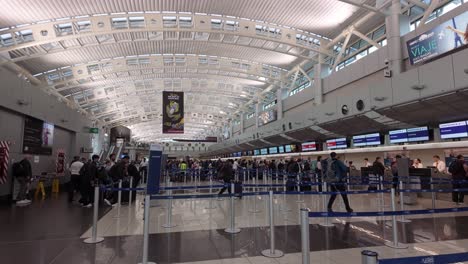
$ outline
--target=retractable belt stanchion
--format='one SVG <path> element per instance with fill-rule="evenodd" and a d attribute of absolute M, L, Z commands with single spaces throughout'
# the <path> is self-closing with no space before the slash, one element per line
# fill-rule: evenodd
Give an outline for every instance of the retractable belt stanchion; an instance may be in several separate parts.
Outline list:
<path fill-rule="evenodd" d="M 287 187 L 286 185 L 287 181 L 285 176 L 283 173 L 283 202 L 283 206 L 280 210 L 286 213 L 286 212 L 290 212 L 292 210 L 288 207 L 287 203 L 287 199 L 286 197 Z"/>
<path fill-rule="evenodd" d="M 404 199 L 404 195 L 403 190 L 402 192 L 404 186 L 402 181 L 399 182 L 399 186 L 400 192 L 399 191 L 400 201 L 400 210 L 403 211 L 405 210 Z M 406 219 L 404 214 L 402 214 L 400 219 L 399 222 L 406 223 L 411 223 L 411 220 Z"/>
<path fill-rule="evenodd" d="M 122 190 L 122 180 L 119 180 L 118 189 L 119 187 L 118 193 L 117 210 L 117 214 L 113 217 L 116 218 L 120 218 L 121 207 L 122 193 L 121 188 Z"/>
<path fill-rule="evenodd" d="M 94 244 L 102 242 L 105 239 L 101 237 L 97 237 L 98 214 L 99 206 L 99 187 L 95 185 L 94 194 L 94 199 L 93 218 L 92 235 L 91 237 L 84 240 L 84 243 L 89 244 Z"/>
<path fill-rule="evenodd" d="M 302 264 L 310 264 L 310 246 L 309 225 L 309 215 L 308 217 L 309 210 L 307 209 L 301 209 L 300 212 L 301 220 L 300 218 L 301 230 L 301 244 L 302 260 Z"/>
<path fill-rule="evenodd" d="M 247 180 L 246 176 L 247 176 L 246 170 L 244 167 L 243 172 L 243 182 L 246 182 Z"/>
<path fill-rule="evenodd" d="M 252 196 L 254 200 L 253 201 L 253 208 L 249 209 L 249 212 L 252 213 L 259 213 L 260 211 L 257 207 L 257 196 L 258 190 L 255 178 L 253 180 L 253 184 L 255 185 L 254 190 L 255 195 Z"/>
<path fill-rule="evenodd" d="M 213 201 L 214 197 L 210 197 L 212 198 L 209 198 L 209 205 L 204 209 L 215 209 L 216 207 L 213 203 Z M 209 182 L 210 185 L 209 192 L 211 196 L 213 194 L 212 189 L 213 183 L 212 178 L 213 177 L 209 176 L 210 177 Z"/>
<path fill-rule="evenodd" d="M 153 262 L 148 262 L 148 256 L 149 236 L 149 220 L 150 216 L 149 212 L 150 208 L 150 201 L 151 203 L 150 195 L 146 195 L 145 198 L 144 216 L 143 237 L 143 251 L 142 262 L 138 264 L 156 264 Z"/>
<path fill-rule="evenodd" d="M 130 187 L 129 196 L 129 200 L 128 204 L 130 208 L 132 203 L 133 185 L 133 176 L 131 176 L 130 179 Z"/>
<path fill-rule="evenodd" d="M 269 192 L 269 213 L 270 233 L 270 249 L 266 249 L 261 252 L 263 256 L 273 258 L 278 258 L 283 256 L 284 254 L 282 251 L 275 249 L 275 237 L 274 216 L 274 211 L 273 196 L 273 192 L 271 189 Z"/>
<path fill-rule="evenodd" d="M 402 249 L 407 248 L 407 246 L 399 243 L 398 240 L 398 230 L 396 216 L 397 215 L 393 215 L 392 218 L 392 224 L 393 238 L 393 242 L 388 242 L 384 245 L 397 249 Z M 395 198 L 395 188 L 392 188 L 391 191 L 391 203 L 392 211 L 394 212 L 396 211 Z"/>
<path fill-rule="evenodd" d="M 361 254 L 362 264 L 378 264 L 378 253 L 372 251 L 366 250 L 365 250 L 361 252 Z"/>
<path fill-rule="evenodd" d="M 382 192 L 380 192 L 379 197 L 380 195 L 381 207 L 384 208 L 385 208 L 385 202 L 384 193 Z M 382 191 L 383 191 L 384 188 L 383 183 L 383 176 L 379 176 L 379 190 Z"/>
<path fill-rule="evenodd" d="M 297 177 L 297 191 L 300 192 L 301 186 L 301 177 L 300 173 L 298 173 L 296 179 Z M 304 203 L 304 199 L 303 201 L 302 196 L 300 193 L 298 196 L 298 199 L 295 201 L 298 203 Z"/>
<path fill-rule="evenodd" d="M 230 227 L 225 229 L 224 231 L 227 233 L 234 234 L 241 232 L 241 230 L 240 229 L 235 227 L 235 214 L 234 195 L 235 187 L 233 182 L 231 185 L 230 208 Z"/>
<path fill-rule="evenodd" d="M 432 190 L 431 194 L 432 204 L 432 209 L 436 209 L 436 193 L 434 192 L 435 188 L 434 189 L 434 184 L 435 183 L 431 182 L 431 192 Z"/>
<path fill-rule="evenodd" d="M 173 203 L 172 205 L 173 199 L 171 198 L 170 197 L 167 201 L 167 208 L 166 223 L 162 225 L 162 227 L 167 228 L 172 228 L 178 225 L 172 223 L 172 209 Z M 169 190 L 169 196 L 172 196 L 172 190 Z M 170 182 L 169 187 L 172 187 L 172 183 L 171 184 Z"/>
<path fill-rule="evenodd" d="M 322 207 L 323 211 L 328 211 L 327 204 L 327 199 L 328 195 L 324 194 L 321 194 L 322 198 Z M 330 222 L 330 218 L 327 216 L 326 216 L 323 223 L 321 223 L 318 225 L 325 227 L 332 227 L 335 225 L 331 223 Z M 327 182 L 324 181 L 323 184 L 322 190 L 323 192 L 327 192 L 328 191 L 327 186 Z"/>

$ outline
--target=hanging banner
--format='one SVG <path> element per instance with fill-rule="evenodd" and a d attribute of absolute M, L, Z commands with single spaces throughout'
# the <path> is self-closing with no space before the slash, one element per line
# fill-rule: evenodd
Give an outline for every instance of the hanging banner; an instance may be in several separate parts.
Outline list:
<path fill-rule="evenodd" d="M 59 176 L 64 176 L 65 170 L 65 153 L 63 149 L 61 149 L 57 151 L 56 166 L 56 175 Z"/>
<path fill-rule="evenodd" d="M 184 134 L 184 92 L 175 92 L 163 91 L 163 133 L 168 134 Z"/>
<path fill-rule="evenodd" d="M 4 184 L 7 182 L 8 176 L 9 155 L 9 147 L 10 143 L 6 141 L 0 141 L 0 184 Z"/>
<path fill-rule="evenodd" d="M 155 144 L 150 146 L 150 149 L 148 165 L 147 194 L 158 194 L 160 185 L 160 180 L 162 172 L 162 146 L 160 145 Z"/>

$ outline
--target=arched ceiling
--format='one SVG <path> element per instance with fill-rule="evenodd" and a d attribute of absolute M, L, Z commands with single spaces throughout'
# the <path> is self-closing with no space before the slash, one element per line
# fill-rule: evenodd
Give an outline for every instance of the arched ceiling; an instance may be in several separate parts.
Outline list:
<path fill-rule="evenodd" d="M 131 127 L 137 140 L 154 141 L 169 138 L 161 133 L 161 97 L 164 90 L 182 91 L 186 93 L 185 105 L 186 109 L 185 138 L 200 138 L 213 135 L 241 111 L 252 111 L 251 103 L 273 97 L 276 88 L 290 87 L 292 69 L 302 64 L 316 61 L 319 53 L 333 57 L 337 54 L 325 45 L 341 33 L 349 24 L 367 13 L 364 9 L 336 0 L 238 0 L 164 0 L 158 1 L 110 0 L 93 1 L 75 0 L 20 0 L 14 1 L 0 0 L 0 29 L 0 66 L 11 67 L 33 78 L 35 83 L 66 100 L 75 107 L 109 126 L 124 125 Z M 364 4 L 375 5 L 376 0 L 364 0 Z"/>

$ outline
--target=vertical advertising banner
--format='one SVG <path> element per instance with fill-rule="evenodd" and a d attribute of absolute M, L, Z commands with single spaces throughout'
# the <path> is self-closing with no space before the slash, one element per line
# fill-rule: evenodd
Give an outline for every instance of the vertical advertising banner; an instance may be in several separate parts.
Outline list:
<path fill-rule="evenodd" d="M 151 145 L 150 148 L 148 167 L 147 193 L 148 194 L 158 194 L 160 185 L 160 180 L 162 172 L 162 146 L 160 145 Z"/>
<path fill-rule="evenodd" d="M 0 184 L 4 184 L 7 182 L 8 176 L 9 153 L 9 142 L 5 141 L 0 141 Z"/>
<path fill-rule="evenodd" d="M 54 125 L 35 118 L 29 117 L 25 117 L 24 129 L 23 140 L 23 153 L 27 154 L 40 155 L 52 155 L 52 150 L 54 134 Z"/>
<path fill-rule="evenodd" d="M 64 150 L 60 149 L 57 153 L 56 166 L 56 172 L 57 176 L 64 176 L 65 170 L 65 154 Z"/>
<path fill-rule="evenodd" d="M 184 134 L 184 92 L 177 92 L 163 91 L 163 133 L 168 134 Z"/>

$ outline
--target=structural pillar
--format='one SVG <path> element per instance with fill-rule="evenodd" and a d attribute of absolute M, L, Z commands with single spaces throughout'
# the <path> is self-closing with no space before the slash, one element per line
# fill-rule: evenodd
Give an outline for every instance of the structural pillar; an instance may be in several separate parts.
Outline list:
<path fill-rule="evenodd" d="M 402 71 L 402 52 L 401 39 L 402 27 L 404 28 L 400 20 L 401 18 L 401 4 L 400 0 L 393 0 L 389 10 L 389 15 L 386 17 L 385 24 L 386 22 L 387 40 L 389 52 L 389 66 L 391 70 L 393 75 L 399 75 Z M 408 31 L 409 29 L 409 23 L 408 25 Z"/>
<path fill-rule="evenodd" d="M 243 134 L 244 132 L 244 122 L 245 114 L 246 113 L 242 112 L 240 114 L 240 134 Z"/>
<path fill-rule="evenodd" d="M 255 120 L 256 128 L 260 127 L 259 126 L 259 122 L 258 118 L 261 111 L 260 108 L 260 104 L 258 101 L 255 106 Z"/>
<path fill-rule="evenodd" d="M 277 104 L 276 102 L 277 110 L 277 120 L 281 120 L 283 117 L 283 90 L 284 89 L 280 88 L 276 91 L 277 97 Z"/>

